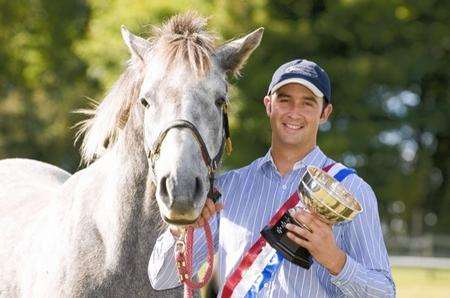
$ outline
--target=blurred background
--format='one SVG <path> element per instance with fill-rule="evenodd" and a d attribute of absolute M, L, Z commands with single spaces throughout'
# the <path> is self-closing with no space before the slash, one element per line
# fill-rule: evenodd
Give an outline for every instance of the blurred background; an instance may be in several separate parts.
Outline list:
<path fill-rule="evenodd" d="M 225 40 L 244 34 L 261 26 L 265 27 L 265 34 L 261 45 L 250 59 L 240 79 L 232 79 L 231 130 L 235 149 L 231 157 L 224 159 L 224 169 L 242 166 L 266 153 L 270 144 L 270 129 L 262 104 L 273 71 L 282 63 L 294 58 L 305 58 L 318 62 L 329 74 L 332 80 L 334 111 L 330 121 L 321 127 L 319 146 L 330 156 L 355 169 L 373 188 L 378 197 L 380 214 L 386 242 L 392 259 L 399 296 L 409 297 L 426 293 L 430 297 L 448 294 L 450 290 L 450 123 L 450 1 L 390 0 L 371 1 L 355 0 L 273 0 L 238 1 L 234 0 L 155 1 L 59 0 L 0 0 L 0 158 L 25 157 L 49 162 L 73 173 L 79 169 L 80 157 L 77 146 L 73 144 L 75 131 L 71 127 L 81 118 L 70 111 L 87 107 L 90 98 L 99 102 L 121 72 L 129 55 L 120 35 L 120 25 L 124 24 L 136 34 L 147 37 L 152 24 L 159 24 L 175 13 L 192 10 L 210 18 L 209 27 Z"/>

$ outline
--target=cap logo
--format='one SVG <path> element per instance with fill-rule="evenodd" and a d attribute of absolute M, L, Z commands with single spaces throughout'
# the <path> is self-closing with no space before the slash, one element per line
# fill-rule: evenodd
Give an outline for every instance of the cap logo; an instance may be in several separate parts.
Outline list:
<path fill-rule="evenodd" d="M 316 78 L 319 76 L 318 75 L 316 71 L 312 65 L 308 65 L 303 64 L 299 65 L 293 65 L 289 67 L 285 70 L 285 73 L 295 73 L 307 76 L 308 77 Z"/>

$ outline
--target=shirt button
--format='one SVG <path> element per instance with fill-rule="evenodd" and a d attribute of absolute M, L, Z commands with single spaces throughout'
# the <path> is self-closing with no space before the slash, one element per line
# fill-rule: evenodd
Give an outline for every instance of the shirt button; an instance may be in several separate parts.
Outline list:
<path fill-rule="evenodd" d="M 284 184 L 282 187 L 283 190 L 286 190 L 287 188 L 286 184 L 285 186 Z"/>

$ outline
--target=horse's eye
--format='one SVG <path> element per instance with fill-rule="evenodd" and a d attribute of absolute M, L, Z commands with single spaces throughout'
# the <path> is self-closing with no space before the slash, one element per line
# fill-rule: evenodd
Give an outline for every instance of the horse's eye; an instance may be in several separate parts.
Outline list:
<path fill-rule="evenodd" d="M 226 98 L 222 96 L 220 97 L 218 97 L 215 102 L 216 106 L 220 108 L 226 103 Z"/>
<path fill-rule="evenodd" d="M 140 101 L 142 105 L 146 108 L 150 105 L 149 104 L 146 98 L 145 97 L 141 97 L 143 98 L 140 98 Z"/>

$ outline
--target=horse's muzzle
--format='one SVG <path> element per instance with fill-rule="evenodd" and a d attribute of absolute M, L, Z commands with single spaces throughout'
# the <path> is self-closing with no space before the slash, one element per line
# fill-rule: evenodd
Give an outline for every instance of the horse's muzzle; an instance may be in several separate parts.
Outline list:
<path fill-rule="evenodd" d="M 180 226 L 184 226 L 193 224 L 198 220 L 196 219 L 192 220 L 182 219 L 170 219 L 165 216 L 163 216 L 163 220 L 167 223 L 171 225 Z"/>

